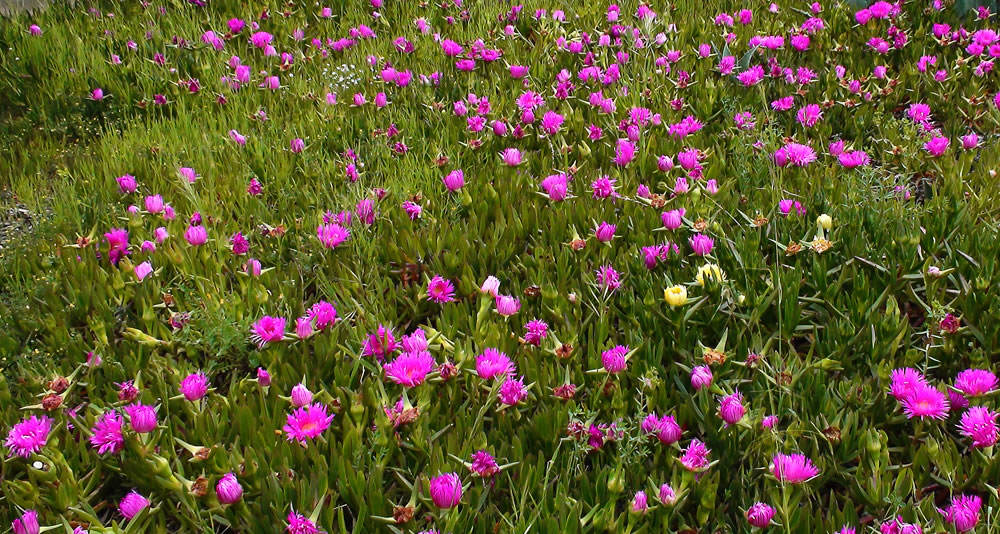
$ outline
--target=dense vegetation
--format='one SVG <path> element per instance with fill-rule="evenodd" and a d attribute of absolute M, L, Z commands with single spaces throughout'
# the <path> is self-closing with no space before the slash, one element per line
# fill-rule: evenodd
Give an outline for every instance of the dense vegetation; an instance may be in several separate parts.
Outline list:
<path fill-rule="evenodd" d="M 688 532 L 1000 532 L 996 363 L 1000 345 L 997 143 L 1000 120 L 998 15 L 966 1 L 740 3 L 720 0 L 636 3 L 372 0 L 328 3 L 152 0 L 140 2 L 82 2 L 0 20 L 0 176 L 4 210 L 17 206 L 34 217 L 0 248 L 0 492 L 0 518 L 17 533 L 56 532 Z"/>

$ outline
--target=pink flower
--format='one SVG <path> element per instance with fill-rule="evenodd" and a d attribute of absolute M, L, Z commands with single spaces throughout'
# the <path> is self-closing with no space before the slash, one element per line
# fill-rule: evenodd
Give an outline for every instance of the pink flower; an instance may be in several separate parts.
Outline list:
<path fill-rule="evenodd" d="M 13 521 L 11 526 L 14 534 L 37 534 L 40 532 L 40 528 L 37 517 L 37 511 L 30 509 L 24 512 L 21 516 Z"/>
<path fill-rule="evenodd" d="M 629 347 L 618 345 L 610 349 L 606 350 L 602 353 L 602 365 L 607 372 L 614 374 L 624 371 L 627 365 L 627 361 L 626 357 L 629 351 Z"/>
<path fill-rule="evenodd" d="M 983 406 L 973 406 L 964 413 L 961 418 L 958 427 L 963 436 L 973 439 L 972 446 L 976 448 L 990 447 L 997 443 L 998 439 L 998 430 L 997 419 L 1000 415 Z"/>
<path fill-rule="evenodd" d="M 685 209 L 681 208 L 661 213 L 661 219 L 663 226 L 671 230 L 674 230 L 680 227 L 683 223 L 683 217 L 685 213 Z"/>
<path fill-rule="evenodd" d="M 768 415 L 763 418 L 761 422 L 762 427 L 767 428 L 773 428 L 777 425 L 778 421 L 778 417 L 775 415 Z"/>
<path fill-rule="evenodd" d="M 552 201 L 560 201 L 566 198 L 568 190 L 568 180 L 565 174 L 560 173 L 558 174 L 550 175 L 541 181 L 541 186 Z"/>
<path fill-rule="evenodd" d="M 220 503 L 225 504 L 233 504 L 237 502 L 241 499 L 243 493 L 243 489 L 233 473 L 229 472 L 220 478 L 216 486 L 216 495 Z"/>
<path fill-rule="evenodd" d="M 137 182 L 135 177 L 129 174 L 125 174 L 116 178 L 119 188 L 122 193 L 130 193 L 134 192 L 137 188 Z"/>
<path fill-rule="evenodd" d="M 195 226 L 189 226 L 184 235 L 185 239 L 193 246 L 199 246 L 205 244 L 207 241 L 207 231 L 205 227 L 200 225 Z"/>
<path fill-rule="evenodd" d="M 374 356 L 381 362 L 385 357 L 399 349 L 400 344 L 395 338 L 392 329 L 380 324 L 375 334 L 370 334 L 363 345 L 362 356 Z"/>
<path fill-rule="evenodd" d="M 516 405 L 527 396 L 527 391 L 523 382 L 523 377 L 516 379 L 512 376 L 508 376 L 501 386 L 498 391 L 498 398 L 500 402 L 506 405 Z"/>
<path fill-rule="evenodd" d="M 329 224 L 322 224 L 317 227 L 317 237 L 324 246 L 329 249 L 335 248 L 346 240 L 351 235 L 349 230 L 334 223 Z"/>
<path fill-rule="evenodd" d="M 615 190 L 615 180 L 606 175 L 602 175 L 591 183 L 593 198 L 597 199 L 600 198 L 607 198 L 613 196 L 617 196 Z"/>
<path fill-rule="evenodd" d="M 953 497 L 950 505 L 944 510 L 939 510 L 947 523 L 953 524 L 957 532 L 967 532 L 973 530 L 979 522 L 982 503 L 982 499 L 976 495 L 967 495 L 963 494 L 958 496 Z"/>
<path fill-rule="evenodd" d="M 446 303 L 455 301 L 454 295 L 455 291 L 455 287 L 451 281 L 440 276 L 434 276 L 428 284 L 427 295 L 430 300 L 437 303 Z"/>
<path fill-rule="evenodd" d="M 91 430 L 92 434 L 89 439 L 91 446 L 97 449 L 98 454 L 102 455 L 108 453 L 115 454 L 122 450 L 124 446 L 124 440 L 123 433 L 124 421 L 120 414 L 114 410 L 108 410 L 100 416 Z"/>
<path fill-rule="evenodd" d="M 495 306 L 498 313 L 503 316 L 510 316 L 516 314 L 519 310 L 521 305 L 520 300 L 512 296 L 502 295 L 497 295 L 495 298 Z"/>
<path fill-rule="evenodd" d="M 614 161 L 615 165 L 622 167 L 626 166 L 634 159 L 636 152 L 636 145 L 627 139 L 619 139 L 616 146 Z"/>
<path fill-rule="evenodd" d="M 760 528 L 765 528 L 769 526 L 776 511 L 773 507 L 761 502 L 757 502 L 748 509 L 745 514 L 747 520 L 752 526 Z"/>
<path fill-rule="evenodd" d="M 424 382 L 426 375 L 432 371 L 435 364 L 435 360 L 428 351 L 417 351 L 415 352 L 405 352 L 401 354 L 394 360 L 383 367 L 386 377 L 396 383 L 408 388 L 412 388 Z"/>
<path fill-rule="evenodd" d="M 818 104 L 809 104 L 799 109 L 797 115 L 797 119 L 800 124 L 807 127 L 813 127 L 822 117 L 822 111 Z"/>
<path fill-rule="evenodd" d="M 447 509 L 454 507 L 460 502 L 463 492 L 461 481 L 457 474 L 453 472 L 439 475 L 430 480 L 429 491 L 432 501 L 438 508 Z"/>
<path fill-rule="evenodd" d="M 499 468 L 494 458 L 485 450 L 480 450 L 472 453 L 470 470 L 474 473 L 482 478 L 489 478 L 499 472 Z"/>
<path fill-rule="evenodd" d="M 297 383 L 292 389 L 290 393 L 290 400 L 293 407 L 298 408 L 308 405 L 313 402 L 313 394 L 303 383 Z"/>
<path fill-rule="evenodd" d="M 480 293 L 489 294 L 496 297 L 499 289 L 500 283 L 499 279 L 492 275 L 489 275 L 483 283 L 480 289 Z"/>
<path fill-rule="evenodd" d="M 206 395 L 209 384 L 207 377 L 201 372 L 187 375 L 181 382 L 179 388 L 180 393 L 189 401 L 194 401 L 200 399 Z"/>
<path fill-rule="evenodd" d="M 703 442 L 697 439 L 693 439 L 683 453 L 679 460 L 682 465 L 690 471 L 700 471 L 708 467 L 709 463 L 708 458 L 710 451 Z"/>
<path fill-rule="evenodd" d="M 611 265 L 603 265 L 596 271 L 597 280 L 602 287 L 611 292 L 615 291 L 621 286 L 620 275 Z"/>
<path fill-rule="evenodd" d="M 119 503 L 119 512 L 127 519 L 132 519 L 149 506 L 150 502 L 135 490 L 131 490 Z"/>
<path fill-rule="evenodd" d="M 632 512 L 639 513 L 645 513 L 649 509 L 647 496 L 645 492 L 640 490 L 636 492 L 631 502 L 631 508 Z"/>
<path fill-rule="evenodd" d="M 526 332 L 524 336 L 525 343 L 532 345 L 539 346 L 542 339 L 547 337 L 548 324 L 543 321 L 538 319 L 533 319 L 524 325 Z"/>
<path fill-rule="evenodd" d="M 137 403 L 126 406 L 125 410 L 129 417 L 130 425 L 135 432 L 140 434 L 152 432 L 157 427 L 158 423 L 155 407 Z"/>
<path fill-rule="evenodd" d="M 692 386 L 697 390 L 702 389 L 711 385 L 713 378 L 711 370 L 708 366 L 703 365 L 701 366 L 697 366 L 692 369 L 690 378 Z"/>
<path fill-rule="evenodd" d="M 696 256 L 704 256 L 710 254 L 714 246 L 714 240 L 706 235 L 698 233 L 688 239 L 693 252 Z"/>
<path fill-rule="evenodd" d="M 963 395 L 974 397 L 986 394 L 996 389 L 998 384 L 998 379 L 996 375 L 989 370 L 981 369 L 967 369 L 958 373 L 955 379 L 955 388 L 962 391 Z"/>
<path fill-rule="evenodd" d="M 515 372 L 515 367 L 506 354 L 495 349 L 491 348 L 486 348 L 476 359 L 476 370 L 479 377 L 488 380 L 501 376 L 505 377 L 511 375 Z"/>
<path fill-rule="evenodd" d="M 946 395 L 935 388 L 927 384 L 918 384 L 904 396 L 901 401 L 905 414 L 911 419 L 915 417 L 926 418 L 944 419 L 949 411 L 949 402 Z"/>
<path fill-rule="evenodd" d="M 297 409 L 287 416 L 286 424 L 282 428 L 288 441 L 296 440 L 302 445 L 306 445 L 307 441 L 317 438 L 329 427 L 334 415 L 327 415 L 326 406 L 319 403 L 315 403 Z"/>
<path fill-rule="evenodd" d="M 303 515 L 290 511 L 286 519 L 287 523 L 286 532 L 288 534 L 321 534 L 321 531 L 317 527 L 314 522 Z"/>
<path fill-rule="evenodd" d="M 746 413 L 746 409 L 743 403 L 743 396 L 737 391 L 732 394 L 724 397 L 720 400 L 718 413 L 726 425 L 733 425 L 740 421 Z"/>
<path fill-rule="evenodd" d="M 893 370 L 890 374 L 890 394 L 899 401 L 908 396 L 918 387 L 928 385 L 925 377 L 919 372 L 912 368 L 902 368 Z"/>
<path fill-rule="evenodd" d="M 774 153 L 774 160 L 778 166 L 783 167 L 790 165 L 803 167 L 816 160 L 816 153 L 810 146 L 796 143 L 788 143 Z"/>
<path fill-rule="evenodd" d="M 564 121 L 564 117 L 558 113 L 550 110 L 543 115 L 541 123 L 542 129 L 548 135 L 556 135 L 559 131 Z"/>
<path fill-rule="evenodd" d="M 924 144 L 925 150 L 933 157 L 940 157 L 947 151 L 950 141 L 947 137 L 939 136 L 934 136 Z"/>
<path fill-rule="evenodd" d="M 785 483 L 798 484 L 809 480 L 819 474 L 819 469 L 814 466 L 811 460 L 801 454 L 796 454 L 788 455 L 781 453 L 777 453 L 773 458 L 769 469 L 773 476 L 781 482 Z"/>
<path fill-rule="evenodd" d="M 614 236 L 616 229 L 616 225 L 605 222 L 602 221 L 598 226 L 595 231 L 595 236 L 599 241 L 604 242 L 608 242 L 612 240 Z"/>
<path fill-rule="evenodd" d="M 148 260 L 139 264 L 134 267 L 134 273 L 137 279 L 141 281 L 147 276 L 153 272 L 152 266 Z"/>
<path fill-rule="evenodd" d="M 463 169 L 456 169 L 448 174 L 443 178 L 443 182 L 448 190 L 452 192 L 458 191 L 465 185 Z"/>
<path fill-rule="evenodd" d="M 501 153 L 501 157 L 504 163 L 505 164 L 512 167 L 520 165 L 522 161 L 522 156 L 520 151 L 516 148 L 507 148 Z"/>
<path fill-rule="evenodd" d="M 660 486 L 658 493 L 658 498 L 663 505 L 672 505 L 677 500 L 676 494 L 674 490 L 670 485 L 665 483 Z"/>
<path fill-rule="evenodd" d="M 286 324 L 286 318 L 280 317 L 264 316 L 253 324 L 252 329 L 251 339 L 261 347 L 267 343 L 281 341 L 284 336 Z"/>
<path fill-rule="evenodd" d="M 27 458 L 43 449 L 47 442 L 53 420 L 47 416 L 38 417 L 33 415 L 10 427 L 5 443 L 5 445 L 10 451 L 11 456 L 17 455 L 23 458 Z"/>

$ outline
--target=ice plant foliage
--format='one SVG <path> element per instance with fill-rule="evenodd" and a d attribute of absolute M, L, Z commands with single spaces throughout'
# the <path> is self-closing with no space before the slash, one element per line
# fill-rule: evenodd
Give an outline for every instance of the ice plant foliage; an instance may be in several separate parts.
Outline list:
<path fill-rule="evenodd" d="M 4 433 L 0 513 L 13 532 L 254 532 L 737 532 L 996 532 L 1000 400 L 996 358 L 1000 327 L 1000 180 L 1000 18 L 992 1 L 829 0 L 636 2 L 350 0 L 314 3 L 144 0 L 4 13 L 0 176 L 0 427 Z"/>

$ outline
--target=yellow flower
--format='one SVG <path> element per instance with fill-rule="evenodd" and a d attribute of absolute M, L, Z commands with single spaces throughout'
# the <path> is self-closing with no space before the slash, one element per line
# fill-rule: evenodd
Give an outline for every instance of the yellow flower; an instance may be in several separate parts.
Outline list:
<path fill-rule="evenodd" d="M 666 301 L 670 306 L 675 307 L 683 306 L 687 301 L 687 292 L 685 287 L 681 285 L 675 285 L 664 290 L 664 297 Z"/>
<path fill-rule="evenodd" d="M 832 217 L 825 213 L 817 216 L 817 225 L 821 228 L 825 230 L 830 230 L 833 224 Z"/>
<path fill-rule="evenodd" d="M 699 267 L 695 281 L 697 285 L 704 286 L 706 282 L 706 277 L 711 280 L 717 283 L 722 283 L 725 279 L 725 275 L 719 266 L 715 264 L 707 264 Z"/>

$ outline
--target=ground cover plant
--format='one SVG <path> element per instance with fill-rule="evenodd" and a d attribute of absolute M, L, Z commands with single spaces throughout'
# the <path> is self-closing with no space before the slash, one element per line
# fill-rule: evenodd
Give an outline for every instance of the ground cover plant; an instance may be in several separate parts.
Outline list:
<path fill-rule="evenodd" d="M 5 231 L 0 234 L 0 519 L 15 532 L 392 532 L 396 533 L 533 532 L 1000 532 L 997 375 L 1000 334 L 998 207 L 1000 18 L 990 2 L 736 2 L 719 0 L 661 3 L 411 1 L 277 2 L 151 0 L 125 3 L 84 1 L 0 18 L 0 170 Z"/>

